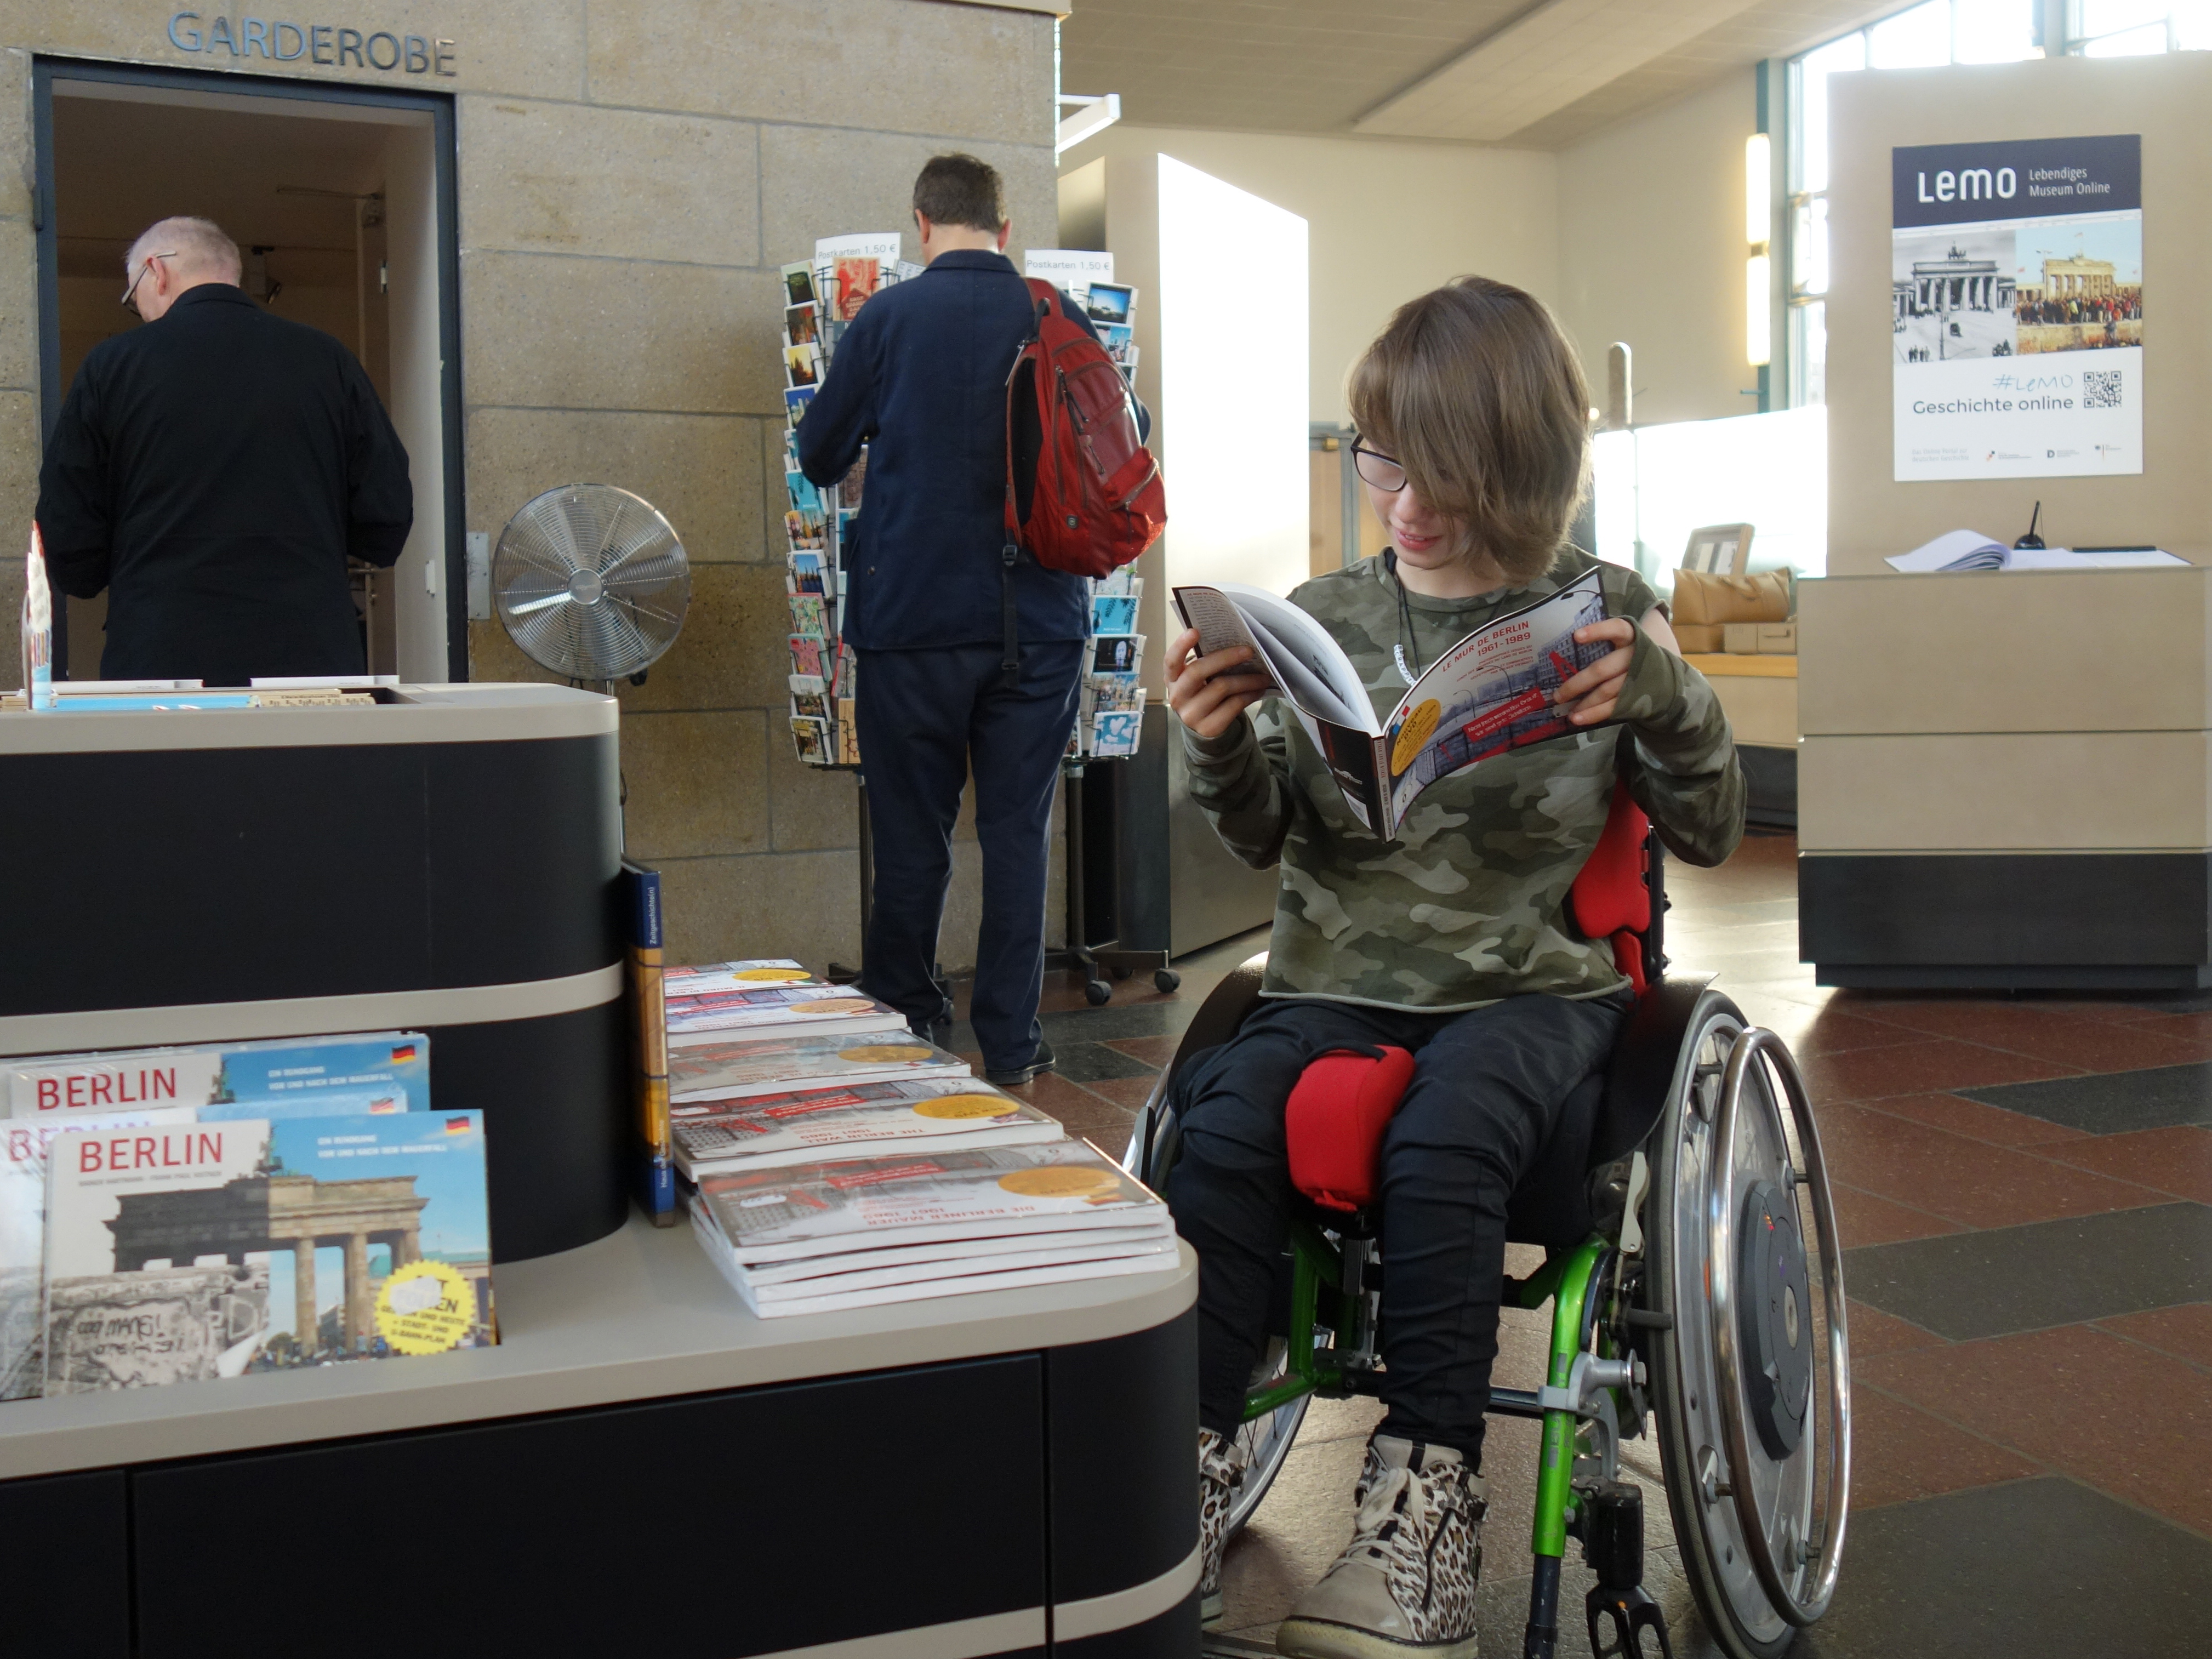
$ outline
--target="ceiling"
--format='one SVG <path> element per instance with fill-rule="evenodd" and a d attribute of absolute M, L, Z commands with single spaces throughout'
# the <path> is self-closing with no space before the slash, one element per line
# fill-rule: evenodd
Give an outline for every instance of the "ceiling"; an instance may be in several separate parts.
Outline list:
<path fill-rule="evenodd" d="M 295 256 L 318 251 L 343 253 L 349 265 L 356 245 L 354 193 L 382 189 L 389 125 L 104 97 L 57 95 L 53 104 L 56 222 L 61 275 L 118 276 L 129 245 L 149 223 L 174 214 L 210 217 L 241 245 L 281 247 Z M 303 187 L 331 194 L 292 194 Z M 255 100 L 264 110 L 277 100 Z"/>
<path fill-rule="evenodd" d="M 1070 94 L 1120 94 L 1124 120 L 1152 125 L 1426 139 L 1554 149 L 1692 91 L 1766 57 L 1785 56 L 1899 9 L 1899 0 L 1078 0 L 1061 27 L 1061 84 Z"/>

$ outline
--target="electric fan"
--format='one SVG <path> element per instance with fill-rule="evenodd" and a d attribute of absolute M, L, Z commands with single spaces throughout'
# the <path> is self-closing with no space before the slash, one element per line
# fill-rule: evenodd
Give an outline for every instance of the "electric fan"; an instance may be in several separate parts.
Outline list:
<path fill-rule="evenodd" d="M 572 680 L 608 686 L 618 678 L 641 682 L 646 669 L 665 652 L 680 630 L 690 595 L 688 559 L 674 529 L 659 511 L 635 494 L 607 484 L 575 483 L 549 489 L 524 505 L 502 530 L 492 562 L 491 580 L 497 615 L 517 646 L 538 664 Z"/>

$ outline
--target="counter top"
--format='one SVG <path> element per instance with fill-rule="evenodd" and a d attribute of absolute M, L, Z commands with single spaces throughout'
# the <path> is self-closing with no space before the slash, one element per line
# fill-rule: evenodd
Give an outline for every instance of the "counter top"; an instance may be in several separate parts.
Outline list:
<path fill-rule="evenodd" d="M 623 1230 L 581 1249 L 497 1267 L 494 1280 L 501 1345 L 436 1357 L 363 1362 L 225 1380 L 0 1403 L 0 1479 L 180 1458 L 914 1365 L 1106 1340 L 1155 1327 L 1180 1315 L 1196 1298 L 1196 1257 L 1182 1244 L 1176 1270 L 763 1321 L 750 1315 L 707 1259 L 687 1225 L 658 1230 L 634 1212 Z"/>
<path fill-rule="evenodd" d="M 1795 678 L 1798 678 L 1798 659 L 1795 654 L 1771 653 L 1684 653 L 1684 660 L 1707 677 Z"/>
<path fill-rule="evenodd" d="M 106 752 L 513 741 L 586 737 L 614 733 L 618 728 L 618 705 L 613 697 L 566 686 L 531 683 L 478 683 L 389 687 L 392 701 L 369 706 L 127 712 L 0 711 L 0 756 Z"/>

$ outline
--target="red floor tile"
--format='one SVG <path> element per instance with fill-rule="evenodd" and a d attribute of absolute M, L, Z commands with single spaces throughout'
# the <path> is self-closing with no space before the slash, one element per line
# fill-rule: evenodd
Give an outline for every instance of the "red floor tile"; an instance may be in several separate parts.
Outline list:
<path fill-rule="evenodd" d="M 1182 1040 L 1180 1033 L 1127 1038 L 1106 1040 L 1103 1045 L 1155 1067 L 1164 1067 L 1172 1060 Z"/>
<path fill-rule="evenodd" d="M 1869 1103 L 1871 1109 L 1996 1146 L 2044 1148 L 2053 1143 L 2089 1139 L 2087 1132 L 1953 1095 L 1938 1093 L 1884 1097 Z"/>
<path fill-rule="evenodd" d="M 1779 1035 L 1801 1060 L 1807 1057 L 1897 1045 L 1917 1040 L 1911 1032 L 1838 1008 L 1833 1003 L 1818 1007 L 1788 1002 L 1776 1002 L 1762 1007 L 1740 998 L 1736 999 L 1748 1017 Z"/>
<path fill-rule="evenodd" d="M 1821 1108 L 1818 1119 L 1824 1152 L 1836 1179 L 1850 1186 L 1972 1228 L 1992 1228 L 2155 1204 L 2162 1196 L 2146 1188 L 1961 1136 L 1864 1106 L 1839 1104 Z"/>
<path fill-rule="evenodd" d="M 2094 1023 L 2084 1021 L 2054 1021 L 2045 1030 L 2014 1035 L 1996 1047 L 2099 1074 L 2203 1062 L 2212 1059 L 2212 1036 L 2163 1035 L 2142 1023 Z"/>
<path fill-rule="evenodd" d="M 1835 1054 L 1810 1056 L 1802 1065 L 1809 1096 L 1816 1103 L 1868 1099 L 1888 1096 L 2047 1079 L 2077 1073 L 2075 1069 L 1994 1048 L 1948 1039 L 1928 1039 Z"/>
<path fill-rule="evenodd" d="M 2203 1534 L 2212 1534 L 2212 1373 L 2086 1325 L 1875 1357 L 1857 1369 L 1869 1384 L 2084 1482 Z"/>
<path fill-rule="evenodd" d="M 2212 1130 L 2185 1126 L 2112 1134 L 2039 1148 L 2041 1156 L 2202 1203 L 2212 1204 Z"/>
<path fill-rule="evenodd" d="M 1854 1389 L 1850 1507 L 1854 1511 L 2024 1478 L 2041 1472 L 2038 1465 L 1889 1395 L 1870 1388 Z"/>
<path fill-rule="evenodd" d="M 1957 1224 L 1838 1182 L 1832 1186 L 1839 1235 L 1845 1248 L 1893 1243 L 1967 1231 Z"/>
<path fill-rule="evenodd" d="M 1850 1351 L 1854 1361 L 1860 1358 L 1920 1347 L 1942 1346 L 1946 1340 L 1901 1319 L 1852 1299 L 1848 1301 Z"/>
<path fill-rule="evenodd" d="M 2118 1316 L 2094 1322 L 2099 1328 L 2110 1331 L 2199 1366 L 2212 1368 L 2212 1304 L 2199 1303 Z"/>

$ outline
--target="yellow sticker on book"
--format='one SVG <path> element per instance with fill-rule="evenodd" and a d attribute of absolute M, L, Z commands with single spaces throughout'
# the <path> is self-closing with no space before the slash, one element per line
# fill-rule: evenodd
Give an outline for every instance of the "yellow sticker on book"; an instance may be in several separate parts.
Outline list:
<path fill-rule="evenodd" d="M 791 1005 L 791 1012 L 799 1015 L 838 1014 L 866 1012 L 873 1006 L 872 1000 L 866 998 L 836 997 L 820 999 Z"/>
<path fill-rule="evenodd" d="M 1110 1191 L 1118 1187 L 1118 1178 L 1113 1171 L 1092 1167 L 1073 1166 L 1052 1166 L 1012 1171 L 1000 1177 L 997 1184 L 1010 1193 L 1025 1196 L 1082 1198 Z"/>
<path fill-rule="evenodd" d="M 1396 736 L 1391 756 L 1392 775 L 1401 775 L 1411 765 L 1436 729 L 1441 713 L 1441 703 L 1434 698 L 1425 701 L 1409 713 Z"/>
<path fill-rule="evenodd" d="M 737 981 L 767 983 L 798 982 L 811 979 L 811 975 L 803 969 L 764 968 L 738 971 L 732 976 Z"/>
<path fill-rule="evenodd" d="M 918 1103 L 912 1108 L 916 1115 L 933 1119 L 956 1120 L 988 1118 L 1004 1115 L 1016 1109 L 1012 1103 L 991 1095 L 962 1094 L 933 1098 Z"/>
<path fill-rule="evenodd" d="M 846 1061 L 861 1064 L 873 1064 L 922 1060 L 929 1058 L 933 1051 L 928 1046 L 918 1044 L 881 1044 L 860 1046 L 840 1051 L 838 1058 Z"/>
<path fill-rule="evenodd" d="M 441 1261 L 418 1260 L 397 1268 L 381 1285 L 375 1298 L 374 1316 L 378 1334 L 399 1355 L 422 1355 L 447 1352 L 459 1346 L 474 1322 L 476 1300 L 473 1289 L 460 1272 Z"/>

